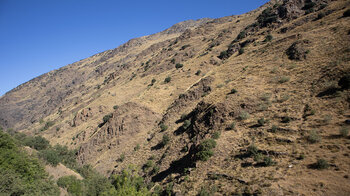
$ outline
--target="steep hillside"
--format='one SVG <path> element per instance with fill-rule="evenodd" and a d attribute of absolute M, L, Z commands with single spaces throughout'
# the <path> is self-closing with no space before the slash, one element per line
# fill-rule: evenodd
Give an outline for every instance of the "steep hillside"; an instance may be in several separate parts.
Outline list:
<path fill-rule="evenodd" d="M 232 195 L 350 195 L 350 138 L 348 134 L 350 122 L 350 16 L 350 1 L 346 0 L 283 0 L 270 2 L 251 12 L 238 16 L 183 22 L 157 34 L 134 39 L 115 49 L 107 51 L 43 75 L 24 84 L 9 92 L 0 99 L 0 123 L 3 127 L 10 128 L 29 134 L 41 135 L 54 144 L 62 144 L 78 150 L 77 159 L 80 164 L 90 164 L 104 175 L 119 173 L 130 165 L 136 165 L 152 192 L 157 192 L 161 186 L 165 193 L 191 195 L 202 193 Z"/>

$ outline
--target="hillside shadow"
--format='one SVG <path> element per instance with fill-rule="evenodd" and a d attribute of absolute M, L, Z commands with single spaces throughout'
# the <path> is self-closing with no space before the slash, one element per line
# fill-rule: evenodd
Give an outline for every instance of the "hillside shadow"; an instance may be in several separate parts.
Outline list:
<path fill-rule="evenodd" d="M 195 162 L 191 159 L 192 155 L 193 154 L 189 153 L 188 154 L 184 156 L 180 159 L 172 162 L 167 170 L 161 172 L 152 177 L 152 182 L 160 182 L 162 181 L 168 176 L 175 173 L 180 174 L 184 173 L 184 169 L 187 168 L 191 168 L 195 167 Z"/>

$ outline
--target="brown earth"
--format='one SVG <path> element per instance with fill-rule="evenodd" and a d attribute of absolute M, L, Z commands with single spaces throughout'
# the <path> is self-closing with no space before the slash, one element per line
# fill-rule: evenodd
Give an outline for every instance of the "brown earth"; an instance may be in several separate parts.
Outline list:
<path fill-rule="evenodd" d="M 343 13 L 350 8 L 350 0 L 329 1 L 323 0 L 293 0 L 289 1 L 272 1 L 253 11 L 239 16 L 230 16 L 218 19 L 206 19 L 180 23 L 160 33 L 131 40 L 118 48 L 101 53 L 38 77 L 14 89 L 0 98 L 0 123 L 3 127 L 46 137 L 53 144 L 62 144 L 79 150 L 78 161 L 90 164 L 103 174 L 117 173 L 131 164 L 140 167 L 140 174 L 148 181 L 165 187 L 173 181 L 173 192 L 185 195 L 195 195 L 204 187 L 221 195 L 249 194 L 276 195 L 350 195 L 350 136 L 341 137 L 338 130 L 349 129 L 350 111 L 350 90 L 346 86 L 346 77 L 350 72 L 350 27 L 349 17 L 343 17 Z M 199 161 L 196 156 L 203 141 L 214 136 L 217 144 L 213 151 L 213 156 L 206 161 Z M 326 169 L 316 169 L 314 163 L 320 159 L 326 160 L 330 166 Z M 257 155 L 251 157 L 247 148 L 253 144 L 257 147 Z M 143 167 L 148 160 L 152 160 L 153 168 Z M 49 120 L 55 123 L 46 129 L 42 129 Z M 264 165 L 264 159 L 271 159 L 271 165 Z M 164 138 L 170 138 L 165 145 Z M 269 41 L 267 34 L 273 36 Z M 177 63 L 184 65 L 176 68 Z M 170 82 L 164 81 L 169 76 Z"/>

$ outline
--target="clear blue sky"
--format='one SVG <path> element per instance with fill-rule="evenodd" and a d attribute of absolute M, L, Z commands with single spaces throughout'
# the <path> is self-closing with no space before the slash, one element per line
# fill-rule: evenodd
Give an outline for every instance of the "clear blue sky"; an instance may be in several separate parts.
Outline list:
<path fill-rule="evenodd" d="M 257 8 L 267 2 L 268 0 L 166 0 L 79 0 L 0 0 L 0 96 L 6 92 L 27 81 L 42 74 L 88 57 L 94 54 L 117 47 L 130 39 L 159 32 L 181 21 L 206 17 L 213 18 L 241 14 Z"/>

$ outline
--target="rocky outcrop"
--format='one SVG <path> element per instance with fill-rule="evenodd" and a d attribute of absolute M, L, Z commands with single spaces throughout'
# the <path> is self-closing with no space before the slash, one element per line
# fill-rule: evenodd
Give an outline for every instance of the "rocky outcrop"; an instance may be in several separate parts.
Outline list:
<path fill-rule="evenodd" d="M 309 41 L 305 40 L 300 40 L 295 42 L 287 49 L 286 53 L 289 59 L 294 60 L 302 60 L 306 59 L 308 52 L 307 48 L 306 50 L 306 45 L 309 44 Z"/>
<path fill-rule="evenodd" d="M 160 118 L 160 115 L 154 112 L 148 108 L 132 102 L 129 102 L 118 107 L 118 109 L 113 112 L 112 116 L 101 128 L 96 130 L 93 134 L 89 136 L 86 142 L 82 144 L 78 152 L 78 159 L 81 163 L 85 163 L 95 158 L 102 152 L 110 148 L 119 146 L 124 144 L 132 140 L 132 137 L 141 132 L 145 132 L 149 131 L 156 125 Z"/>
<path fill-rule="evenodd" d="M 211 88 L 210 85 L 214 80 L 211 76 L 202 79 L 191 87 L 186 93 L 182 94 L 180 94 L 179 98 L 175 100 L 167 110 L 167 111 L 162 120 L 163 121 L 165 121 L 171 117 L 169 116 L 180 113 L 182 109 L 186 107 L 194 101 L 200 99 L 202 96 L 211 92 Z"/>

